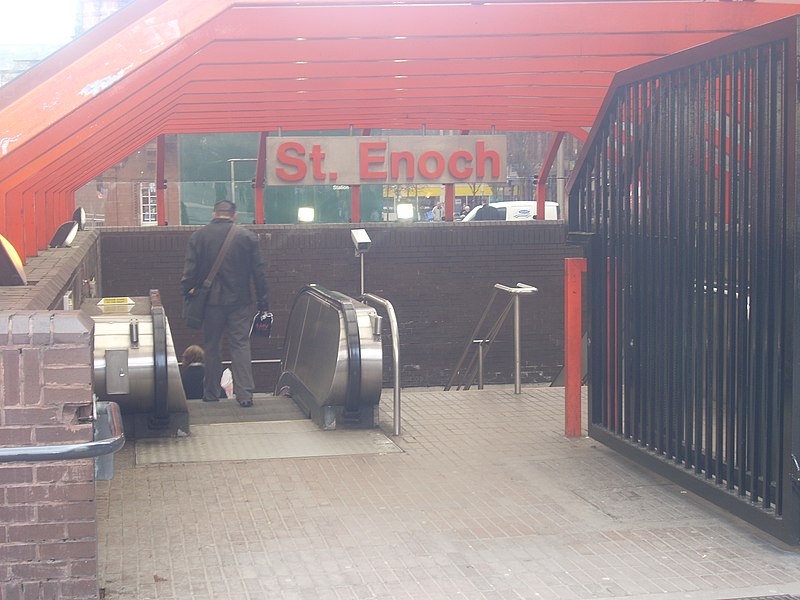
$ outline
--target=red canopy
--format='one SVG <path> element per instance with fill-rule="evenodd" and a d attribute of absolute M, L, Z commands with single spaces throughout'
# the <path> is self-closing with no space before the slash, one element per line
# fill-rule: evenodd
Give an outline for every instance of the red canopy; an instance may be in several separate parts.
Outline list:
<path fill-rule="evenodd" d="M 677 1 L 651 2 L 479 2 L 417 1 L 411 2 L 298 0 L 288 3 L 275 0 L 137 0 L 0 90 L 0 230 L 25 257 L 46 247 L 52 233 L 72 212 L 74 191 L 159 135 L 167 133 L 372 128 L 567 132 L 582 137 L 593 122 L 615 72 L 747 28 L 800 12 L 800 5 L 788 3 Z"/>

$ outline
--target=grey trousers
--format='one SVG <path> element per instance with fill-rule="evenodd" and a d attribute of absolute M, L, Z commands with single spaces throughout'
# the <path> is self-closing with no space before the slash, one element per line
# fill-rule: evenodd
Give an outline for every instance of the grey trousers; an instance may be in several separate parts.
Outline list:
<path fill-rule="evenodd" d="M 255 311 L 248 305 L 240 306 L 227 306 L 207 305 L 203 323 L 205 361 L 204 400 L 218 400 L 221 394 L 220 378 L 223 370 L 221 362 L 221 347 L 222 337 L 226 332 L 232 365 L 231 369 L 234 382 L 234 394 L 239 403 L 252 400 L 254 385 L 252 369 L 249 331 Z"/>

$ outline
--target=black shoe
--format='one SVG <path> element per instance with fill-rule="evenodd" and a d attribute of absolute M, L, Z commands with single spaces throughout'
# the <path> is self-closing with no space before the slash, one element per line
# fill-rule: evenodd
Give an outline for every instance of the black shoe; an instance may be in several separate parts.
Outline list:
<path fill-rule="evenodd" d="M 214 398 L 210 399 L 206 398 L 203 398 L 202 401 L 205 402 L 218 402 L 219 400 L 219 398 Z"/>
<path fill-rule="evenodd" d="M 253 403 L 252 399 L 246 400 L 241 400 L 237 399 L 238 404 L 242 407 L 252 407 Z"/>

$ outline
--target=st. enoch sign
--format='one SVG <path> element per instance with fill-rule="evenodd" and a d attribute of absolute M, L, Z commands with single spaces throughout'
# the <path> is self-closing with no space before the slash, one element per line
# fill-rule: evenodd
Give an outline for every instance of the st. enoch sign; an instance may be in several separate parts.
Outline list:
<path fill-rule="evenodd" d="M 506 180 L 507 147 L 505 135 L 465 135 L 461 136 L 325 137 L 276 137 L 267 139 L 267 185 L 328 185 L 464 183 L 468 182 L 491 183 Z"/>

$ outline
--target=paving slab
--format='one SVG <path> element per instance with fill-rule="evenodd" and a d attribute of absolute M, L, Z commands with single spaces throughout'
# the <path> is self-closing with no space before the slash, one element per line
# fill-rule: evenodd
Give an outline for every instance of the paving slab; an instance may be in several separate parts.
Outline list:
<path fill-rule="evenodd" d="M 135 444 L 129 443 L 116 457 L 116 478 L 97 483 L 97 498 L 100 580 L 107 599 L 213 600 L 272 599 L 608 599 L 713 600 L 800 595 L 800 553 L 586 437 L 564 437 L 563 388 L 529 387 L 517 396 L 509 386 L 454 392 L 426 389 L 403 389 L 403 434 L 392 437 L 391 389 L 382 397 L 381 433 L 399 452 L 234 459 L 137 464 Z M 228 427 L 234 437 L 244 429 Z"/>

